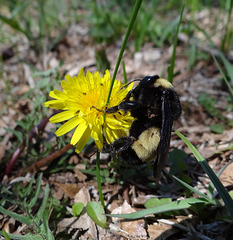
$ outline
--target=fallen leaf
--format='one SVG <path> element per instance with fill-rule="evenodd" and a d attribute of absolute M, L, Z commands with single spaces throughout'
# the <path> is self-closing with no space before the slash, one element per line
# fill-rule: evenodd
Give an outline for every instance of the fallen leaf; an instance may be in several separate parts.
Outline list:
<path fill-rule="evenodd" d="M 93 239 L 98 239 L 97 236 L 97 231 L 95 225 L 95 224 L 86 213 L 77 218 L 77 217 L 66 218 L 59 222 L 57 226 L 57 234 L 62 231 L 67 230 L 68 232 L 69 233 L 75 229 L 85 230 L 88 230 L 82 235 L 83 239 L 87 239 L 90 237 Z M 72 239 L 77 239 L 73 234 Z"/>
<path fill-rule="evenodd" d="M 82 187 L 84 188 L 81 188 L 77 194 L 75 195 L 74 200 L 75 203 L 78 202 L 84 203 L 83 204 L 85 207 L 90 200 L 90 195 L 88 189 L 86 187 Z"/>
<path fill-rule="evenodd" d="M 232 177 L 233 169 L 233 163 L 230 164 L 230 165 L 226 167 L 226 168 L 220 176 L 220 180 L 225 187 L 228 186 L 232 186 L 233 184 L 233 175 Z"/>
<path fill-rule="evenodd" d="M 137 220 L 133 221 L 130 221 L 123 219 L 120 220 L 119 218 L 112 218 L 113 222 L 121 229 L 121 236 L 123 233 L 127 234 L 127 237 L 135 237 L 146 238 L 147 234 L 145 228 L 144 220 L 142 219 Z M 130 206 L 127 202 L 128 201 L 124 201 L 123 205 L 117 208 L 112 211 L 112 214 L 124 214 L 129 213 L 136 212 L 136 210 Z"/>
<path fill-rule="evenodd" d="M 161 223 L 155 223 L 151 225 L 148 225 L 148 231 L 147 229 L 150 238 L 152 239 L 161 240 L 165 240 L 169 237 L 178 232 L 178 230 L 169 225 Z"/>
<path fill-rule="evenodd" d="M 55 185 L 64 191 L 65 194 L 72 199 L 74 198 L 79 189 L 78 188 L 77 184 L 65 183 L 66 184 L 54 182 L 54 186 Z"/>
<path fill-rule="evenodd" d="M 80 182 L 84 182 L 87 178 L 88 177 L 79 170 L 81 169 L 85 169 L 85 168 L 84 164 L 77 164 L 74 169 L 75 175 L 78 179 Z"/>

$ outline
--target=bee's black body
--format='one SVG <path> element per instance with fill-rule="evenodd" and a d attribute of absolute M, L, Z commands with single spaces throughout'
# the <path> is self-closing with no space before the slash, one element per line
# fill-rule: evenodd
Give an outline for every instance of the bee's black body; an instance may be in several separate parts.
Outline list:
<path fill-rule="evenodd" d="M 168 152 L 170 143 L 170 139 L 172 128 L 173 120 L 178 118 L 181 114 L 181 108 L 179 98 L 172 85 L 168 81 L 157 76 L 147 76 L 141 80 L 139 84 L 127 94 L 125 100 L 118 105 L 114 107 L 106 109 L 106 113 L 113 113 L 121 110 L 124 112 L 130 111 L 135 120 L 130 129 L 128 137 L 119 138 L 111 144 L 117 155 L 120 160 L 128 162 L 130 164 L 139 164 L 145 162 L 149 162 L 154 160 L 154 175 L 157 180 L 160 175 L 160 173 L 166 162 Z"/>

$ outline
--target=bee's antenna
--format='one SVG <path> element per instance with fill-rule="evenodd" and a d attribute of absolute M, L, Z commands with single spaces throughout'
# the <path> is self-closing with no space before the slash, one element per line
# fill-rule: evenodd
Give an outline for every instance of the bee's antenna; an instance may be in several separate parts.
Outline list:
<path fill-rule="evenodd" d="M 126 87 L 133 82 L 140 81 L 142 80 L 138 78 L 139 79 L 135 79 L 127 83 L 122 87 L 120 88 L 122 89 Z"/>

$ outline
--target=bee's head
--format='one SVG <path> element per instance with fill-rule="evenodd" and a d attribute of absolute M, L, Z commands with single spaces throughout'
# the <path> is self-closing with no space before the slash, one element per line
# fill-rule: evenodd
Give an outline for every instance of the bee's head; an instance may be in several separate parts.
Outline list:
<path fill-rule="evenodd" d="M 143 78 L 140 82 L 140 84 L 139 84 L 141 88 L 149 86 L 154 84 L 160 77 L 157 75 L 153 76 L 147 76 Z"/>
<path fill-rule="evenodd" d="M 153 88 L 162 87 L 164 89 L 168 89 L 173 88 L 172 84 L 167 80 L 159 77 L 158 75 L 153 75 L 155 76 L 147 76 L 143 78 L 140 82 L 139 86 L 140 88 L 144 88 L 149 86 L 150 87 L 155 87 Z"/>

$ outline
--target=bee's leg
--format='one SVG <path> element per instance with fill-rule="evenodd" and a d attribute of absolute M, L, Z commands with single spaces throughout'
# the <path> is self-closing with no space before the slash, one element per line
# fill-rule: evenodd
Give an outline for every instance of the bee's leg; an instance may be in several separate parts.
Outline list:
<path fill-rule="evenodd" d="M 139 104 L 137 102 L 133 101 L 125 101 L 121 102 L 119 105 L 109 108 L 108 108 L 104 111 L 107 113 L 114 113 L 120 110 L 122 110 L 125 114 L 129 111 L 130 111 L 139 107 Z"/>
<path fill-rule="evenodd" d="M 168 157 L 168 152 L 170 144 L 170 139 L 173 121 L 172 117 L 171 116 L 171 106 L 169 97 L 169 93 L 166 89 L 163 93 L 162 98 L 162 125 L 160 133 L 160 142 L 158 148 L 157 157 L 154 163 L 154 176 L 157 181 L 158 182 L 161 172 L 165 165 Z"/>
<path fill-rule="evenodd" d="M 134 138 L 132 137 L 124 137 L 120 138 L 116 140 L 111 144 L 113 148 L 116 151 L 114 152 L 121 153 L 119 152 L 125 151 L 130 148 L 130 147 L 132 144 L 134 140 Z"/>
<path fill-rule="evenodd" d="M 174 89 L 171 89 L 167 90 L 169 94 L 169 100 L 171 107 L 170 106 L 171 115 L 173 119 L 176 119 L 180 117 L 182 111 L 179 98 L 177 94 Z"/>
<path fill-rule="evenodd" d="M 116 106 L 109 108 L 108 108 L 103 112 L 108 113 L 117 113 L 115 112 L 119 111 L 119 105 L 116 105 Z"/>
<path fill-rule="evenodd" d="M 113 152 L 115 152 L 114 156 L 115 156 L 122 162 L 124 162 L 131 165 L 139 165 L 143 163 L 140 158 L 139 158 L 135 152 L 131 147 L 132 144 L 135 140 L 136 139 L 131 136 L 130 137 L 126 137 L 118 139 L 112 144 L 113 148 Z"/>
<path fill-rule="evenodd" d="M 90 107 L 93 108 L 100 112 L 104 112 L 104 111 L 99 109 L 94 106 Z"/>

